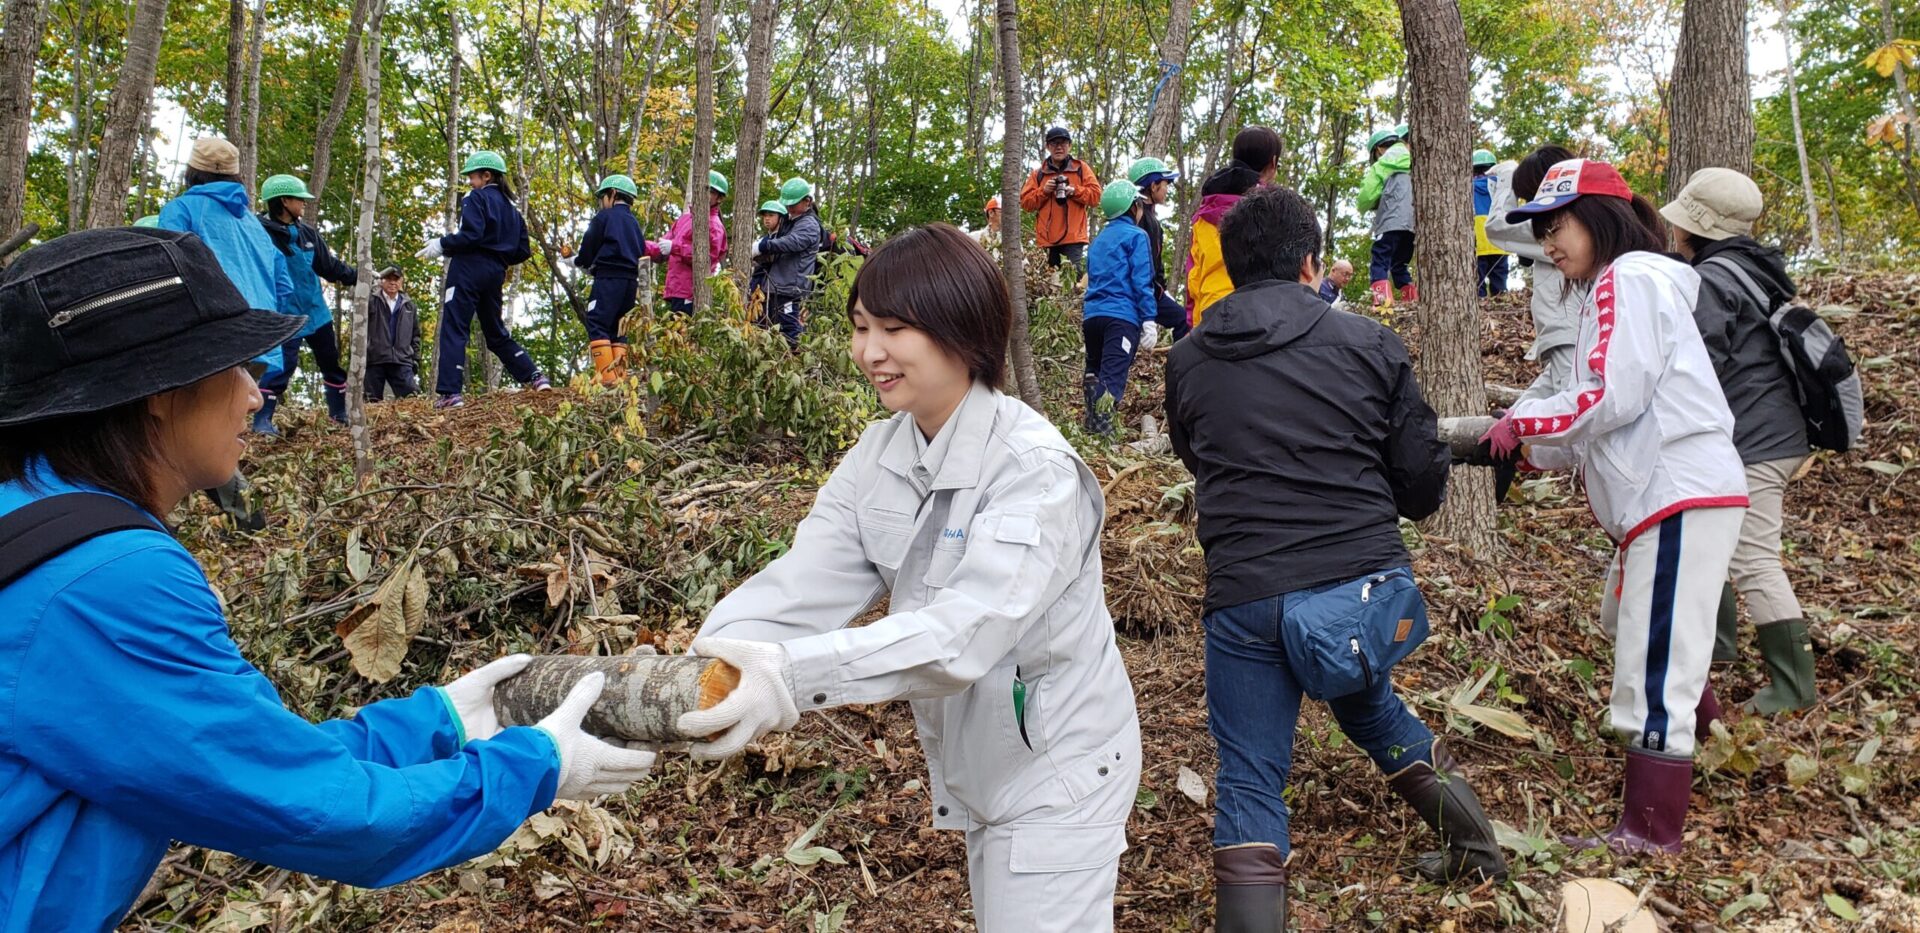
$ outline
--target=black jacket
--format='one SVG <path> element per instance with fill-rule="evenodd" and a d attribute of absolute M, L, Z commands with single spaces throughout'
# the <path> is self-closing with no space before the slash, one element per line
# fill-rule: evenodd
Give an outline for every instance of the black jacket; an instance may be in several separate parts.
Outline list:
<path fill-rule="evenodd" d="M 766 287 L 770 297 L 788 299 L 804 299 L 811 293 L 813 277 L 817 270 L 820 252 L 825 240 L 817 210 L 810 209 L 804 213 L 783 219 L 774 234 L 763 236 L 759 242 L 761 257 L 771 257 Z"/>
<path fill-rule="evenodd" d="M 1410 563 L 1396 518 L 1422 519 L 1437 510 L 1445 496 L 1451 454 L 1436 436 L 1436 417 L 1419 392 L 1405 346 L 1396 334 L 1373 320 L 1330 308 L 1310 286 L 1269 280 L 1240 288 L 1211 307 L 1200 325 L 1173 346 L 1166 369 L 1166 411 L 1173 448 L 1196 478 L 1199 532 L 1209 568 L 1206 609 L 1212 611 Z"/>
<path fill-rule="evenodd" d="M 1155 210 L 1151 205 L 1145 210 L 1141 226 L 1148 236 L 1153 263 L 1154 273 L 1152 284 L 1156 295 L 1165 295 L 1167 291 L 1167 280 L 1164 257 L 1164 232 Z"/>
<path fill-rule="evenodd" d="M 1751 464 L 1807 455 L 1810 451 L 1805 422 L 1777 335 L 1768 319 L 1775 304 L 1792 298 L 1798 291 L 1787 274 L 1782 253 L 1743 236 L 1716 241 L 1696 253 L 1693 263 L 1702 280 L 1693 314 L 1735 420 L 1733 440 L 1744 464 Z M 1736 274 L 1707 259 L 1718 257 L 1736 262 L 1768 294 L 1768 305 L 1762 306 Z"/>
<path fill-rule="evenodd" d="M 367 345 L 368 363 L 374 365 L 395 364 L 413 367 L 418 364 L 420 337 L 417 309 L 405 292 L 400 293 L 391 308 L 382 290 L 376 289 L 369 300 Z"/>
<path fill-rule="evenodd" d="M 343 262 L 335 256 L 314 227 L 303 220 L 296 220 L 292 224 L 284 223 L 263 212 L 257 215 L 273 243 L 283 254 L 291 256 L 296 246 L 313 254 L 313 271 L 318 277 L 340 285 L 355 285 L 359 279 L 357 267 Z"/>
<path fill-rule="evenodd" d="M 644 238 L 628 204 L 616 201 L 613 205 L 598 211 L 590 222 L 573 262 L 578 268 L 587 269 L 597 278 L 637 278 L 640 261 L 646 257 Z"/>

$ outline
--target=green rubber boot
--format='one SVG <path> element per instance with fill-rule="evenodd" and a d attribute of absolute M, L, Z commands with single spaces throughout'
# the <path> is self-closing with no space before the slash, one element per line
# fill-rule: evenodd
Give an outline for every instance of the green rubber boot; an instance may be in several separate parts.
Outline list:
<path fill-rule="evenodd" d="M 1794 619 L 1769 624 L 1755 629 L 1762 659 L 1770 674 L 1771 684 L 1756 693 L 1745 705 L 1751 710 L 1770 716 L 1793 710 L 1802 710 L 1813 706 L 1817 699 L 1814 671 L 1814 662 L 1807 625 L 1804 620 Z"/>
<path fill-rule="evenodd" d="M 1711 660 L 1714 664 L 1730 663 L 1738 659 L 1737 640 L 1737 603 L 1734 589 L 1730 583 L 1725 583 L 1723 589 L 1716 617 L 1716 633 Z"/>

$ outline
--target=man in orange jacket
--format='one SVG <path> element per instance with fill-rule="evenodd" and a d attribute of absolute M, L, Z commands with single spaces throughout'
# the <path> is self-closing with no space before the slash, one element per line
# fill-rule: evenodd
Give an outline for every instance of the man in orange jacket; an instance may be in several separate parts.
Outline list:
<path fill-rule="evenodd" d="M 1049 267 L 1057 267 L 1063 259 L 1082 265 L 1089 238 L 1088 209 L 1100 203 L 1102 185 L 1090 167 L 1071 155 L 1071 135 L 1065 127 L 1054 126 L 1047 129 L 1044 139 L 1048 157 L 1027 177 L 1020 196 L 1021 210 L 1036 214 L 1035 232 L 1037 245 L 1047 249 Z"/>

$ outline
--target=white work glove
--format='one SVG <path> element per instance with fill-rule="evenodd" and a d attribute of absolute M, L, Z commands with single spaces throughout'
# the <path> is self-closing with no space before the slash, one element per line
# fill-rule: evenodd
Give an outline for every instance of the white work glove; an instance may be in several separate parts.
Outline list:
<path fill-rule="evenodd" d="M 445 254 L 439 238 L 432 238 L 426 242 L 422 249 L 415 254 L 415 258 L 425 260 L 432 260 L 440 258 Z"/>
<path fill-rule="evenodd" d="M 533 660 L 529 654 L 514 654 L 493 661 L 441 687 L 456 712 L 465 741 L 491 739 L 502 731 L 493 703 L 495 689 L 499 683 L 520 673 Z"/>
<path fill-rule="evenodd" d="M 682 733 L 701 737 L 721 733 L 717 739 L 693 744 L 691 752 L 695 758 L 720 759 L 740 753 L 746 745 L 769 732 L 790 729 L 800 717 L 792 695 L 787 651 L 781 644 L 712 637 L 696 639 L 691 648 L 691 654 L 728 662 L 741 672 L 740 682 L 725 700 L 711 708 L 682 714 L 676 725 Z"/>
<path fill-rule="evenodd" d="M 672 242 L 670 238 L 663 238 L 654 244 L 658 252 L 663 256 L 671 255 L 672 250 Z"/>
<path fill-rule="evenodd" d="M 763 240 L 755 240 L 751 248 L 750 253 L 750 258 L 757 258 L 760 254 Z"/>
<path fill-rule="evenodd" d="M 1154 320 L 1143 323 L 1139 347 L 1140 352 L 1149 351 L 1157 345 L 1159 334 L 1159 326 Z"/>
<path fill-rule="evenodd" d="M 597 672 L 583 677 L 570 691 L 564 701 L 536 726 L 553 739 L 560 762 L 560 772 L 556 799 L 585 800 L 621 792 L 649 773 L 656 759 L 655 752 L 616 746 L 584 732 L 580 726 L 605 685 L 605 675 Z"/>

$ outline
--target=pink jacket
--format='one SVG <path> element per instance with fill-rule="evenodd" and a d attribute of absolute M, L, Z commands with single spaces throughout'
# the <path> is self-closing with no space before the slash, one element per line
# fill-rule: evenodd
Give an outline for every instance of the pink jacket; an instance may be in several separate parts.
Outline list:
<path fill-rule="evenodd" d="M 646 247 L 647 256 L 657 263 L 664 262 L 668 264 L 663 297 L 671 299 L 691 299 L 694 291 L 693 267 L 694 247 L 691 211 L 683 214 L 673 224 L 668 238 L 671 242 L 670 254 L 662 255 L 654 242 L 649 242 Z M 710 257 L 713 264 L 711 273 L 717 273 L 727 249 L 727 233 L 717 205 L 712 208 L 709 224 Z"/>

